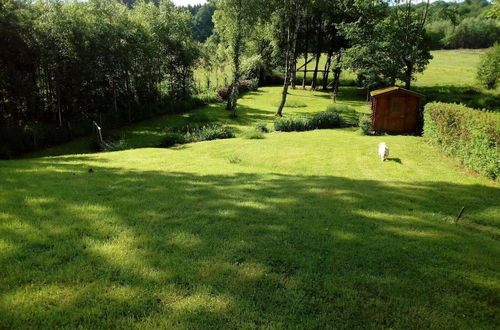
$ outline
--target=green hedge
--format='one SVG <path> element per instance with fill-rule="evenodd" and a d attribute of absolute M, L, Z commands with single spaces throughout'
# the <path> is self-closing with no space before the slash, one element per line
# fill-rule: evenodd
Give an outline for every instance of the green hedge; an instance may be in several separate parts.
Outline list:
<path fill-rule="evenodd" d="M 500 178 L 500 114 L 475 110 L 461 105 L 434 102 L 426 104 L 424 112 L 424 136 L 431 142 L 440 146 L 445 153 L 459 158 L 464 165 L 493 179 Z"/>
<path fill-rule="evenodd" d="M 275 130 L 278 131 L 288 132 L 295 131 L 305 131 L 317 129 L 326 129 L 343 127 L 345 123 L 339 114 L 335 112 L 330 112 L 320 112 L 309 118 L 280 118 L 274 122 Z"/>

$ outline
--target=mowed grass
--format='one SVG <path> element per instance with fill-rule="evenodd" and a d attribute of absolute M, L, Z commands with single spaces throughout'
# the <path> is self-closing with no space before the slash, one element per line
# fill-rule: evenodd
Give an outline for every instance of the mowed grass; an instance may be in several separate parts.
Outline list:
<path fill-rule="evenodd" d="M 400 136 L 361 137 L 353 128 L 292 133 L 269 133 L 261 140 L 233 139 L 190 144 L 168 149 L 144 148 L 118 152 L 0 161 L 0 328 L 241 328 L 322 328 L 331 327 L 360 328 L 498 328 L 500 229 L 500 188 L 497 183 L 472 175 L 418 137 Z M 188 122 L 191 116 L 199 116 L 191 121 L 211 119 L 231 126 L 242 135 L 260 122 L 272 123 L 280 87 L 270 87 L 245 95 L 241 101 L 238 120 L 231 120 L 221 105 L 213 105 L 179 117 L 164 117 L 123 129 L 131 146 L 154 146 L 164 126 Z M 308 106 L 285 108 L 285 116 L 302 116 L 324 110 L 331 101 L 328 94 L 296 90 L 289 97 Z M 345 102 L 363 111 L 367 104 L 356 99 L 357 89 L 344 89 Z M 388 143 L 391 153 L 389 162 L 381 162 L 376 153 L 380 141 Z M 457 225 L 453 220 L 462 206 L 466 209 Z"/>
<path fill-rule="evenodd" d="M 433 58 L 424 72 L 416 75 L 416 80 L 413 85 L 417 86 L 479 86 L 476 75 L 478 66 L 480 61 L 480 56 L 486 51 L 483 49 L 460 49 L 456 50 L 440 50 L 431 52 Z"/>
<path fill-rule="evenodd" d="M 225 103 L 211 104 L 181 115 L 167 115 L 158 117 L 127 126 L 115 131 L 116 135 L 123 136 L 128 148 L 156 147 L 162 140 L 166 128 L 173 128 L 187 125 L 211 123 L 218 123 L 232 128 L 237 136 L 242 136 L 248 131 L 253 129 L 258 123 L 264 123 L 271 129 L 276 118 L 275 114 L 280 100 L 282 89 L 278 87 L 264 87 L 254 92 L 247 93 L 238 100 L 238 117 L 234 119 L 230 118 L 229 113 L 224 109 Z M 325 92 L 312 92 L 298 88 L 290 91 L 287 102 L 293 106 L 284 108 L 284 117 L 308 116 L 321 111 L 325 111 L 332 102 L 331 95 Z M 27 156 L 34 157 L 87 153 L 91 151 L 89 137 L 84 137 L 62 145 L 38 151 Z M 365 101 L 363 91 L 354 87 L 341 87 L 336 104 L 348 105 L 360 112 L 369 112 L 369 103 Z"/>

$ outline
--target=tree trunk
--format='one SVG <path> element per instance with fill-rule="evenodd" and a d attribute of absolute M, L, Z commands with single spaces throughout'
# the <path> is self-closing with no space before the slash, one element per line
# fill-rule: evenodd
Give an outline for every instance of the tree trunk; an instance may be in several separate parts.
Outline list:
<path fill-rule="evenodd" d="M 231 86 L 231 92 L 229 96 L 226 108 L 227 110 L 232 111 L 231 116 L 236 118 L 237 112 L 237 101 L 239 94 L 240 67 L 240 60 L 242 41 L 241 23 L 242 21 L 242 11 L 241 13 L 242 5 L 240 0 L 239 5 L 239 11 L 237 15 L 236 26 L 236 33 L 233 42 L 233 82 Z"/>
<path fill-rule="evenodd" d="M 308 50 L 309 42 L 309 37 L 308 39 L 309 31 L 309 20 L 306 21 L 306 26 L 305 45 L 305 55 L 304 73 L 303 77 L 302 88 L 305 89 L 306 87 L 307 72 L 308 54 L 309 48 Z"/>
<path fill-rule="evenodd" d="M 336 63 L 334 71 L 333 69 L 334 78 L 333 76 L 332 93 L 332 97 L 334 102 L 336 102 L 336 100 L 338 93 L 338 89 L 340 82 L 341 68 L 340 64 L 341 58 L 341 53 L 340 51 L 336 57 Z"/>
<path fill-rule="evenodd" d="M 333 56 L 333 52 L 331 49 L 328 53 L 327 60 L 325 64 L 323 75 L 323 80 L 322 84 L 323 90 L 327 90 L 328 85 L 328 81 L 331 64 L 332 54 Z"/>
<path fill-rule="evenodd" d="M 413 73 L 413 63 L 409 62 L 406 63 L 405 78 L 405 89 L 406 89 L 410 90 L 411 86 L 411 82 Z"/>
<path fill-rule="evenodd" d="M 322 39 L 321 32 L 322 34 L 321 28 L 322 24 L 321 22 L 322 18 L 320 14 L 318 18 L 320 22 L 318 26 L 317 33 L 317 37 L 316 62 L 312 80 L 311 87 L 312 90 L 316 90 L 317 86 L 317 77 L 318 73 L 319 63 L 321 57 L 322 43 Z"/>
<path fill-rule="evenodd" d="M 300 23 L 299 1 L 297 0 L 294 3 L 295 7 L 291 14 L 288 25 L 287 32 L 287 49 L 286 54 L 288 61 L 286 70 L 281 102 L 278 108 L 276 116 L 282 117 L 282 112 L 285 105 L 288 93 L 288 89 L 293 72 L 295 68 L 295 59 L 290 57 L 296 57 L 296 46 L 297 40 L 298 30 Z"/>
<path fill-rule="evenodd" d="M 296 71 L 297 69 L 296 65 L 297 61 L 296 62 L 297 56 L 296 52 L 295 54 L 294 52 L 291 65 L 293 69 L 291 72 L 291 83 L 292 89 L 296 89 Z"/>

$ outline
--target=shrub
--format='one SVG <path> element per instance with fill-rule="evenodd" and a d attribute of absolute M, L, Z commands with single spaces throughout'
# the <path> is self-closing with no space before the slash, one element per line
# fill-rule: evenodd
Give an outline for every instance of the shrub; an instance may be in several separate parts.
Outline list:
<path fill-rule="evenodd" d="M 371 124 L 372 126 L 372 119 L 370 115 L 366 114 L 363 114 L 359 116 L 359 121 L 358 125 L 360 129 L 361 134 L 366 135 L 372 134 L 371 133 L 372 129 Z"/>
<path fill-rule="evenodd" d="M 333 104 L 328 106 L 326 111 L 329 112 L 338 113 L 346 125 L 351 126 L 357 126 L 359 121 L 359 115 L 357 111 L 353 108 L 346 105 L 338 104 Z"/>
<path fill-rule="evenodd" d="M 234 135 L 230 129 L 226 127 L 216 124 L 212 124 L 210 125 L 206 125 L 199 128 L 188 129 L 188 130 L 184 136 L 187 142 L 196 142 L 213 140 L 217 139 L 221 139 L 234 138 Z"/>
<path fill-rule="evenodd" d="M 275 121 L 274 125 L 276 131 L 290 132 L 291 131 L 305 131 L 317 129 L 321 129 L 338 128 L 343 126 L 344 122 L 338 113 L 334 112 L 321 112 L 316 114 L 310 118 L 281 118 Z"/>
<path fill-rule="evenodd" d="M 158 147 L 170 147 L 177 144 L 181 144 L 193 142 L 209 141 L 209 140 L 233 138 L 234 136 L 233 132 L 228 128 L 217 124 L 212 124 L 200 126 L 195 124 L 196 125 L 190 125 L 175 129 L 171 129 L 171 131 L 167 131 L 169 128 L 164 129 L 165 135 Z"/>
<path fill-rule="evenodd" d="M 186 140 L 183 134 L 173 132 L 169 132 L 167 133 L 166 133 L 158 147 L 168 148 L 178 144 L 182 144 L 186 143 Z"/>
<path fill-rule="evenodd" d="M 321 112 L 316 114 L 311 118 L 309 120 L 309 126 L 315 129 L 324 129 L 337 128 L 342 127 L 344 122 L 338 113 L 334 112 Z"/>
<path fill-rule="evenodd" d="M 217 89 L 217 97 L 222 100 L 228 100 L 231 89 L 231 86 L 226 86 Z"/>
<path fill-rule="evenodd" d="M 269 129 L 267 128 L 267 124 L 265 123 L 259 123 L 258 125 L 257 123 L 256 129 L 258 132 L 265 133 L 269 133 Z"/>
<path fill-rule="evenodd" d="M 480 82 L 482 84 L 489 89 L 494 89 L 497 85 L 500 79 L 500 44 L 496 43 L 493 47 L 482 55 L 479 67 L 478 66 L 477 78 Z"/>
<path fill-rule="evenodd" d="M 500 172 L 500 114 L 475 110 L 462 105 L 441 103 L 430 103 L 426 105 L 424 112 L 424 137 L 434 144 L 439 145 L 446 154 L 457 157 L 464 165 L 493 179 L 499 178 Z"/>
<path fill-rule="evenodd" d="M 265 137 L 263 133 L 257 130 L 251 130 L 249 131 L 248 131 L 243 134 L 243 138 L 248 139 L 264 139 Z"/>
<path fill-rule="evenodd" d="M 257 79 L 253 79 L 251 80 L 244 80 L 240 81 L 239 92 L 240 93 L 242 93 L 250 91 L 254 91 L 258 89 L 258 81 Z M 218 89 L 217 90 L 217 97 L 220 99 L 224 100 L 228 100 L 231 90 L 231 85 L 220 88 Z"/>
<path fill-rule="evenodd" d="M 309 126 L 310 124 L 308 119 L 304 118 L 280 118 L 274 122 L 274 126 L 276 131 L 290 132 L 293 131 L 305 131 L 313 129 Z"/>

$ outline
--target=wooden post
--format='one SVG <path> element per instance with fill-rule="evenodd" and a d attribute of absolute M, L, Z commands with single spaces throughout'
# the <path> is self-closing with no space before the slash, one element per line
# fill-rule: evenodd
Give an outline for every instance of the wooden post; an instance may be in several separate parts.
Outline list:
<path fill-rule="evenodd" d="M 103 146 L 103 141 L 101 129 L 95 121 L 93 121 L 93 124 L 96 131 L 96 137 L 98 145 L 101 147 Z"/>
<path fill-rule="evenodd" d="M 460 210 L 460 211 L 457 217 L 456 218 L 455 223 L 456 225 L 463 214 L 465 207 L 462 207 Z"/>

